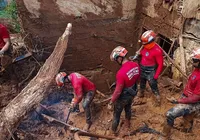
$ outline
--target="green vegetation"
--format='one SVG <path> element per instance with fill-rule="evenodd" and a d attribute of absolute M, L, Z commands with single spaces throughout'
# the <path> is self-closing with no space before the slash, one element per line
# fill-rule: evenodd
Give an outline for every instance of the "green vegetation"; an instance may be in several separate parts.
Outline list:
<path fill-rule="evenodd" d="M 2 18 L 11 19 L 12 21 L 11 25 L 13 28 L 14 32 L 20 32 L 20 26 L 18 20 L 17 12 L 17 8 L 15 0 L 12 0 L 4 9 L 0 10 L 0 18 Z M 0 1 L 1 3 L 1 0 Z"/>

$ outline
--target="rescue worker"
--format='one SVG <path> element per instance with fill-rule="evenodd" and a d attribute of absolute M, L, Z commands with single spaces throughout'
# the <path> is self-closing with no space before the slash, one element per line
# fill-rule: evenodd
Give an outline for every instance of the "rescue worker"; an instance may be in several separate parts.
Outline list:
<path fill-rule="evenodd" d="M 4 71 L 6 67 L 10 64 L 12 59 L 10 58 L 12 58 L 11 55 L 11 49 L 10 45 L 11 47 L 10 37 L 9 33 L 6 27 L 7 26 L 5 26 L 1 24 L 0 25 L 0 72 Z"/>
<path fill-rule="evenodd" d="M 75 72 L 68 75 L 64 72 L 61 72 L 57 74 L 56 78 L 56 82 L 59 87 L 63 87 L 65 84 L 66 83 L 71 83 L 74 91 L 74 97 L 71 102 L 71 109 L 74 110 L 75 110 L 76 107 L 82 100 L 83 99 L 82 105 L 85 112 L 86 121 L 86 125 L 84 126 L 84 130 L 87 131 L 88 131 L 92 123 L 91 119 L 91 115 L 90 106 L 93 99 L 95 95 L 96 88 L 94 84 L 84 76 L 80 74 Z"/>
<path fill-rule="evenodd" d="M 155 42 L 156 35 L 153 30 L 149 30 L 145 32 L 144 32 L 141 37 L 141 40 L 140 40 L 143 46 L 143 47 L 137 56 L 140 57 L 140 65 L 141 69 L 140 86 L 140 92 L 138 93 L 138 97 L 140 98 L 144 97 L 144 93 L 146 86 L 146 85 L 147 80 L 149 84 L 153 93 L 154 93 L 156 99 L 155 106 L 160 106 L 161 99 L 160 98 L 160 94 L 158 89 L 157 80 L 162 71 L 163 67 L 163 54 L 162 50 L 159 45 Z M 137 57 L 133 56 L 134 57 L 130 57 L 130 59 L 137 59 Z"/>
<path fill-rule="evenodd" d="M 190 76 L 189 77 L 188 82 L 187 82 L 182 95 L 180 99 L 177 100 L 173 98 L 169 98 L 168 100 L 172 103 L 177 105 L 167 111 L 166 115 L 166 119 L 164 123 L 163 132 L 163 137 L 160 138 L 160 140 L 164 140 L 169 138 L 171 129 L 174 124 L 174 120 L 178 117 L 184 116 L 183 117 L 184 124 L 183 122 L 184 127 L 183 131 L 188 132 L 190 132 L 192 129 L 193 123 L 193 119 L 195 115 L 199 112 L 200 108 L 200 47 L 198 48 L 193 50 L 192 59 L 192 61 L 194 69 Z"/>
<path fill-rule="evenodd" d="M 139 65 L 135 62 L 129 61 L 126 57 L 126 56 L 128 52 L 124 47 L 120 46 L 117 46 L 112 52 L 110 56 L 111 61 L 116 61 L 121 67 L 119 71 L 117 72 L 116 77 L 116 87 L 112 95 L 111 101 L 110 101 L 108 105 L 108 109 L 111 109 L 113 104 L 114 104 L 114 108 L 112 126 L 110 133 L 111 132 L 114 134 L 118 133 L 117 132 L 117 128 L 119 124 L 121 114 L 124 108 L 125 112 L 125 126 L 130 129 L 131 109 L 132 101 L 135 96 L 136 96 L 137 92 L 137 84 L 136 82 L 138 81 L 140 74 L 140 70 Z"/>

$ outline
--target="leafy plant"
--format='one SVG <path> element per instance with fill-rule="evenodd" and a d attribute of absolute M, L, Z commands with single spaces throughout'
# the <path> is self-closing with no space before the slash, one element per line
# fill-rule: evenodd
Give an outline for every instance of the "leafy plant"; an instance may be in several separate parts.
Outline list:
<path fill-rule="evenodd" d="M 20 26 L 18 20 L 17 12 L 17 8 L 15 0 L 12 0 L 4 9 L 0 11 L 0 18 L 5 18 L 12 19 L 13 22 L 11 23 L 15 32 L 20 32 Z M 1 3 L 2 0 L 0 0 Z"/>

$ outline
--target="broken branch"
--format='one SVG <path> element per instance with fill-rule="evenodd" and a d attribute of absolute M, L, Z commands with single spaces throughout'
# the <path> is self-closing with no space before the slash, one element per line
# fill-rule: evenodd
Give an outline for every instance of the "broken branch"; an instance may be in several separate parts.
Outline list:
<path fill-rule="evenodd" d="M 71 35 L 71 30 L 72 26 L 69 22 L 65 31 L 62 36 L 58 40 L 54 50 L 41 68 L 37 74 L 21 92 L 4 108 L 2 110 L 0 113 L 0 140 L 5 140 L 10 135 L 7 129 L 5 128 L 8 128 L 11 132 L 15 129 L 26 114 L 37 106 L 38 104 L 47 94 L 45 94 L 52 82 L 54 78 L 54 77 L 58 72 L 63 61 L 65 52 L 67 48 L 68 40 L 70 33 Z"/>
<path fill-rule="evenodd" d="M 106 97 L 105 94 L 104 94 L 98 90 L 96 90 L 97 93 L 104 97 Z"/>

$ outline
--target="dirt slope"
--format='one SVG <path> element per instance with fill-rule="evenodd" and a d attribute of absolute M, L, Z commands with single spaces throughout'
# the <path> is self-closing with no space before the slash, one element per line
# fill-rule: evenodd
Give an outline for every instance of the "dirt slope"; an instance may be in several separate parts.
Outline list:
<path fill-rule="evenodd" d="M 164 88 L 161 80 L 159 86 L 161 92 L 162 98 L 162 103 L 161 107 L 156 107 L 156 109 L 153 105 L 153 99 L 149 87 L 148 87 L 143 100 L 144 104 L 140 105 L 132 106 L 133 114 L 131 121 L 131 130 L 137 129 L 145 123 L 151 128 L 153 128 L 158 131 L 161 131 L 162 127 L 161 125 L 164 120 L 166 111 L 174 106 L 167 102 L 165 98 L 166 96 L 170 97 L 171 96 L 178 98 L 181 93 L 181 89 L 176 93 L 173 88 L 167 87 L 169 88 Z M 34 120 L 34 122 L 23 120 L 26 122 L 25 125 L 30 126 L 30 125 L 33 127 L 30 127 L 25 130 L 18 128 L 16 135 L 21 139 L 19 140 L 31 140 L 29 139 L 38 140 L 42 139 L 45 140 L 55 139 L 58 140 L 64 140 L 67 136 L 69 140 L 73 138 L 65 133 L 63 127 L 57 124 L 51 123 L 47 123 L 46 121 Z M 93 121 L 94 122 L 90 130 L 90 132 L 96 133 L 104 135 L 109 135 L 109 129 L 111 125 L 112 115 L 112 111 L 107 110 L 107 106 L 106 105 L 92 107 Z M 196 118 L 194 122 L 193 133 L 185 133 L 178 131 L 180 130 L 173 129 L 171 139 L 174 140 L 198 140 L 200 128 L 200 119 Z M 62 94 L 62 101 L 53 105 L 48 105 L 48 109 L 55 113 L 58 112 L 52 116 L 59 118 L 58 119 L 62 120 L 64 116 L 63 112 L 64 112 L 69 104 L 69 100 L 64 99 L 69 95 L 64 94 L 64 97 Z M 77 127 L 82 129 L 85 123 L 84 113 L 78 113 L 80 114 L 73 113 L 70 117 L 68 122 L 72 124 Z M 144 140 L 142 139 L 149 140 L 156 140 L 159 136 L 155 134 L 143 133 L 138 133 L 133 136 L 128 136 L 123 139 L 128 140 Z M 125 129 L 123 125 L 124 115 L 123 111 L 121 118 L 121 124 L 119 128 L 119 138 L 123 138 L 121 137 L 128 132 L 126 128 Z M 6 85 L 1 85 L 1 91 L 3 91 L 0 95 L 5 99 L 9 96 L 10 99 L 10 94 L 9 90 L 6 90 Z M 175 121 L 175 127 L 179 127 L 181 123 L 181 117 Z M 97 94 L 95 101 L 96 102 L 104 99 Z M 1 97 L 1 106 L 5 102 Z M 87 140 L 90 138 L 82 137 L 83 140 Z M 81 107 L 81 112 L 84 110 Z"/>

